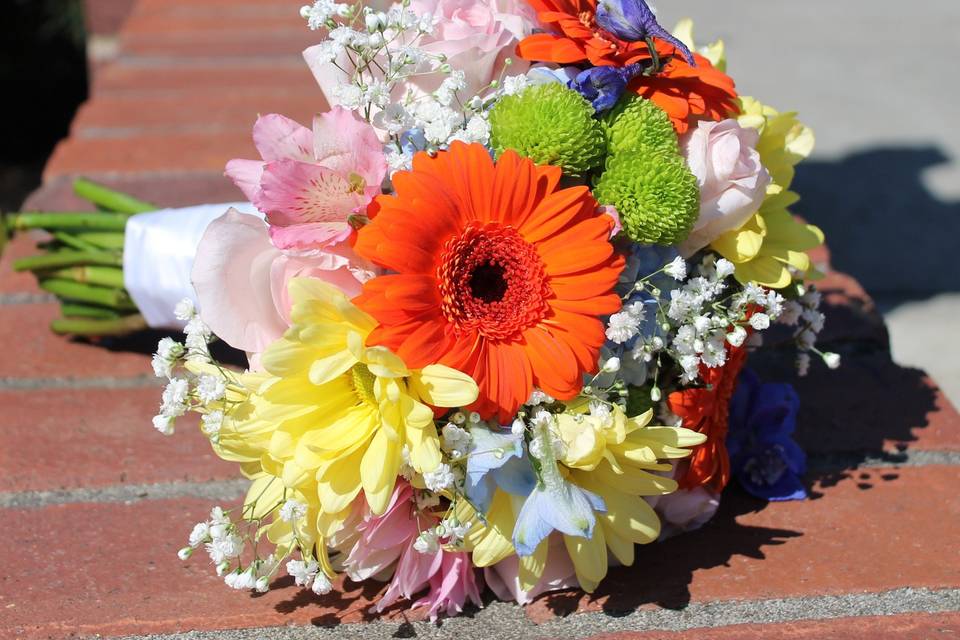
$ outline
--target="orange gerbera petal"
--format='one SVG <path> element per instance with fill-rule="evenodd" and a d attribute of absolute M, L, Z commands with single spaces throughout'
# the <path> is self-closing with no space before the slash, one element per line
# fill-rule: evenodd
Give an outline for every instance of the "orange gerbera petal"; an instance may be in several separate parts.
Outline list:
<path fill-rule="evenodd" d="M 368 341 L 389 346 L 413 369 L 437 362 L 471 374 L 481 391 L 472 409 L 508 422 L 537 386 L 557 398 L 571 398 L 579 392 L 584 373 L 596 369 L 604 328 L 596 316 L 617 310 L 607 302 L 620 299 L 612 292 L 625 261 L 612 250 L 609 218 L 598 214 L 596 201 L 585 187 L 558 189 L 561 171 L 555 167 L 540 167 L 508 150 L 496 164 L 482 145 L 457 142 L 433 157 L 417 154 L 411 171 L 395 173 L 396 195 L 376 198 L 377 216 L 359 231 L 356 250 L 361 256 L 399 273 L 370 280 L 354 302 L 380 322 Z"/>
<path fill-rule="evenodd" d="M 532 61 L 562 64 L 588 63 L 595 66 L 623 66 L 650 60 L 650 52 L 645 42 L 626 42 L 599 28 L 595 21 L 596 3 L 591 0 L 534 0 L 530 3 L 538 13 L 538 19 L 548 32 L 528 36 L 517 45 L 517 52 L 520 57 Z M 636 76 L 629 89 L 651 100 L 669 115 L 678 133 L 685 133 L 693 120 L 704 119 L 718 121 L 738 113 L 737 93 L 732 79 L 717 69 L 702 55 L 694 54 L 696 65 L 691 65 L 668 43 L 658 40 L 656 45 L 659 58 L 667 61 L 658 74 L 651 76 Z"/>
<path fill-rule="evenodd" d="M 688 489 L 706 485 L 719 493 L 730 479 L 729 456 L 725 445 L 728 428 L 730 400 L 734 392 L 739 374 L 745 363 L 747 352 L 745 347 L 729 347 L 726 363 L 722 367 L 712 368 L 701 367 L 701 377 L 705 386 L 677 391 L 668 395 L 668 403 L 671 411 L 683 420 L 683 426 L 707 435 L 707 441 L 697 447 L 689 460 L 689 466 L 684 476 L 679 479 L 680 487 Z"/>

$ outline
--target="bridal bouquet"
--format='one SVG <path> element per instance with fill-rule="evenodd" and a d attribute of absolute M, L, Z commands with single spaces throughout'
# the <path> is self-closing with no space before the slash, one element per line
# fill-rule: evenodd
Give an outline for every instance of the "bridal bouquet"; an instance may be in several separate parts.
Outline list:
<path fill-rule="evenodd" d="M 195 297 L 176 306 L 187 339 L 161 341 L 153 362 L 157 375 L 169 378 L 154 427 L 168 435 L 186 412 L 200 413 L 200 427 L 219 457 L 236 462 L 251 484 L 245 500 L 235 508 L 216 507 L 190 534 L 181 559 L 203 550 L 229 587 L 265 591 L 282 571 L 319 595 L 333 590 L 337 575 L 388 583 L 376 610 L 410 598 L 433 617 L 458 613 L 488 585 L 499 597 L 524 602 L 547 590 L 576 587 L 593 592 L 614 564 L 633 565 L 637 547 L 706 523 L 732 476 L 749 492 L 771 500 L 803 498 L 804 455 L 791 438 L 799 401 L 790 386 L 761 383 L 743 364 L 772 323 L 785 324 L 805 372 L 814 353 L 834 368 L 840 359 L 814 346 L 823 321 L 809 251 L 823 242 L 821 231 L 790 214 L 794 166 L 812 150 L 813 134 L 794 117 L 736 93 L 720 42 L 697 50 L 687 21 L 668 33 L 641 0 L 407 0 L 386 7 L 319 0 L 301 11 L 320 41 L 303 54 L 332 106 L 307 127 L 280 115 L 263 115 L 253 127 L 259 159 L 233 159 L 225 170 L 257 211 L 230 210 L 205 225 L 191 264 Z M 248 353 L 249 368 L 241 372 L 214 362 L 207 347 L 214 336 Z"/>

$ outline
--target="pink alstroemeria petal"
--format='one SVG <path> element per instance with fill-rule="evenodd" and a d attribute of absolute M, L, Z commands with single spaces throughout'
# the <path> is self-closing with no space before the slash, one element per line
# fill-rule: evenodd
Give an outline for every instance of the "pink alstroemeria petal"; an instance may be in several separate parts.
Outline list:
<path fill-rule="evenodd" d="M 287 159 L 309 161 L 313 161 L 313 134 L 309 129 L 291 119 L 279 114 L 269 114 L 258 117 L 253 128 L 253 141 L 265 162 Z"/>
<path fill-rule="evenodd" d="M 316 115 L 313 124 L 313 151 L 316 162 L 346 176 L 354 174 L 363 179 L 365 193 L 371 196 L 380 193 L 381 184 L 386 174 L 386 163 L 382 145 L 373 127 L 361 119 L 353 112 L 335 105 L 329 112 Z"/>
<path fill-rule="evenodd" d="M 264 163 L 258 160 L 234 159 L 228 162 L 225 168 L 225 173 L 244 194 L 247 199 L 253 202 L 260 187 L 260 182 L 263 171 Z"/>
<path fill-rule="evenodd" d="M 328 168 L 312 164 L 289 160 L 266 163 L 261 181 L 261 187 L 253 204 L 266 213 L 273 238 L 277 227 L 290 227 L 290 231 L 279 234 L 285 245 L 296 245 L 303 249 L 342 241 L 349 236 L 348 218 L 354 213 L 363 209 L 371 199 L 358 191 L 358 187 L 340 174 Z M 296 238 L 294 226 L 302 229 L 302 237 Z"/>

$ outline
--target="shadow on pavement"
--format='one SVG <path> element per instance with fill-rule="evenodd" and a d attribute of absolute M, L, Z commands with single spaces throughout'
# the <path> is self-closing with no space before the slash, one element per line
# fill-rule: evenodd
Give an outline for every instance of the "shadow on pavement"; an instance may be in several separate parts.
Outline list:
<path fill-rule="evenodd" d="M 945 202 L 930 192 L 922 180 L 924 170 L 952 161 L 940 148 L 928 146 L 876 148 L 852 154 L 835 161 L 809 160 L 798 165 L 793 189 L 803 197 L 795 209 L 803 217 L 822 228 L 828 240 L 834 269 L 853 275 L 871 293 L 893 292 L 925 298 L 936 293 L 960 290 L 955 260 L 960 241 L 960 201 Z"/>

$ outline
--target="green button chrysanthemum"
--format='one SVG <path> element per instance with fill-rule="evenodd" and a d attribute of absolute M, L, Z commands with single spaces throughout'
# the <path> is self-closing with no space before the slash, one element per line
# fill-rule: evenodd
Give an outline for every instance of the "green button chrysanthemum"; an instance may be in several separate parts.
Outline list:
<path fill-rule="evenodd" d="M 556 82 L 529 87 L 519 94 L 504 97 L 490 110 L 491 140 L 497 158 L 505 149 L 512 149 L 522 156 L 532 159 L 535 163 L 560 166 L 567 175 L 580 176 L 600 165 L 604 157 L 606 144 L 602 125 L 593 117 L 594 111 L 590 103 L 577 93 Z"/>
<path fill-rule="evenodd" d="M 608 158 L 605 169 L 594 189 L 594 195 L 601 204 L 614 206 L 617 210 L 627 236 L 636 242 L 669 245 L 677 244 L 686 238 L 699 213 L 699 191 L 696 178 L 687 167 L 682 157 L 664 152 L 645 149 L 632 153 L 626 153 Z"/>
<path fill-rule="evenodd" d="M 679 152 L 677 135 L 669 118 L 665 112 L 649 100 L 634 94 L 626 94 L 603 119 L 609 154 L 616 155 L 625 152 L 631 152 L 641 148 L 661 151 L 675 155 Z"/>

